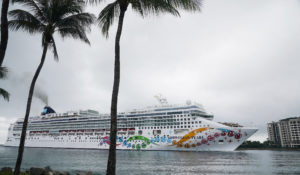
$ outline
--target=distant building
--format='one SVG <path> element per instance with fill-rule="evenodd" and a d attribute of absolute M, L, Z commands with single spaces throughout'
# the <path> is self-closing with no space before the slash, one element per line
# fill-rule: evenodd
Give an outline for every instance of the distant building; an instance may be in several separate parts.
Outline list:
<path fill-rule="evenodd" d="M 271 143 L 275 145 L 281 145 L 281 147 L 300 147 L 300 117 L 294 117 L 292 118 L 288 118 L 280 120 L 277 122 L 268 123 L 268 129 L 267 127 L 268 133 L 268 138 Z"/>
<path fill-rule="evenodd" d="M 278 122 L 271 122 L 273 123 L 268 123 L 267 132 L 268 130 L 268 140 L 269 140 L 271 145 L 281 145 L 280 139 L 280 135 L 279 131 Z"/>

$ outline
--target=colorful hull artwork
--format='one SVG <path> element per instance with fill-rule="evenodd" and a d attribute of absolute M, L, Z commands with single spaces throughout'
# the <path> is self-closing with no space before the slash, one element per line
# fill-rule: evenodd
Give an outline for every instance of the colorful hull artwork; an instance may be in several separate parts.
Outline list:
<path fill-rule="evenodd" d="M 202 128 L 194 129 L 183 135 L 168 135 L 147 136 L 137 135 L 128 137 L 122 136 L 117 136 L 117 149 L 140 150 L 170 150 L 193 151 L 202 151 L 200 150 L 208 151 L 212 150 L 227 151 L 231 151 L 236 149 L 248 136 L 253 134 L 254 130 L 249 128 L 248 130 L 242 129 L 233 130 L 222 128 L 218 128 L 204 127 Z M 98 145 L 100 149 L 108 148 L 110 144 L 108 135 L 99 140 L 100 141 Z M 172 134 L 172 131 L 168 132 Z M 150 135 L 150 133 L 147 134 Z"/>

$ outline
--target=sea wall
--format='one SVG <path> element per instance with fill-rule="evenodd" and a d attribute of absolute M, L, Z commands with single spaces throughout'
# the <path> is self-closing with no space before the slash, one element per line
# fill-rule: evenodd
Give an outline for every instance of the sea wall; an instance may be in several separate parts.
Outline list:
<path fill-rule="evenodd" d="M 71 175 L 71 173 L 64 171 L 55 171 L 53 170 L 48 166 L 44 168 L 37 167 L 33 167 L 27 170 L 21 172 L 20 174 L 23 175 Z M 13 169 L 10 167 L 2 167 L 0 171 L 0 175 L 13 175 Z M 92 175 L 94 174 L 90 171 L 78 171 L 74 174 L 79 175 Z"/>

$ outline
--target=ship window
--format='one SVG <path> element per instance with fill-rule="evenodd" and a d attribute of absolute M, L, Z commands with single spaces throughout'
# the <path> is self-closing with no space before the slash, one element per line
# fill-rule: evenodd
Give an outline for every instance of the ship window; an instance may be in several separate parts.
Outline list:
<path fill-rule="evenodd" d="M 172 126 L 169 127 L 172 129 Z"/>
<path fill-rule="evenodd" d="M 183 124 L 183 122 L 180 123 Z"/>
<path fill-rule="evenodd" d="M 190 124 L 190 122 L 187 123 Z"/>
<path fill-rule="evenodd" d="M 153 130 L 153 135 L 155 136 L 156 135 L 160 135 L 161 134 L 161 130 Z"/>
<path fill-rule="evenodd" d="M 186 118 L 184 118 L 184 121 L 186 121 Z"/>
<path fill-rule="evenodd" d="M 186 122 L 183 123 L 186 124 Z"/>
<path fill-rule="evenodd" d="M 150 128 L 153 129 L 153 127 Z"/>
<path fill-rule="evenodd" d="M 190 128 L 190 126 L 187 127 Z"/>
<path fill-rule="evenodd" d="M 183 126 L 180 127 L 183 128 Z"/>
<path fill-rule="evenodd" d="M 138 133 L 140 135 L 142 135 L 143 132 L 141 131 L 143 130 L 139 130 Z"/>
<path fill-rule="evenodd" d="M 195 121 L 195 125 L 196 124 L 199 122 Z"/>
<path fill-rule="evenodd" d="M 193 124 L 194 124 L 194 122 L 190 122 Z"/>
<path fill-rule="evenodd" d="M 190 118 L 187 119 L 190 120 Z"/>

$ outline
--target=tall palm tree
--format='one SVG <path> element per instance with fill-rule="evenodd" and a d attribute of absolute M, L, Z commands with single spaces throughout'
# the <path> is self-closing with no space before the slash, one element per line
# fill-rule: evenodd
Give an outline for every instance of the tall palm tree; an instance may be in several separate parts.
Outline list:
<path fill-rule="evenodd" d="M 2 1 L 1 16 L 1 33 L 0 50 L 0 66 L 1 68 L 4 59 L 7 46 L 8 38 L 8 23 L 7 14 L 9 6 L 9 0 L 4 0 Z"/>
<path fill-rule="evenodd" d="M 114 79 L 112 95 L 111 106 L 111 112 L 110 145 L 108 161 L 107 166 L 107 174 L 111 175 L 115 175 L 116 163 L 116 146 L 117 124 L 117 108 L 118 96 L 120 80 L 120 41 L 122 30 L 125 13 L 129 5 L 131 5 L 132 10 L 135 11 L 143 17 L 151 14 L 156 15 L 163 13 L 168 13 L 176 16 L 180 16 L 178 10 L 181 9 L 189 11 L 199 11 L 201 4 L 201 0 L 115 0 L 115 1 L 107 5 L 100 13 L 97 20 L 101 29 L 103 34 L 108 38 L 108 33 L 111 25 L 113 24 L 114 20 L 118 19 L 118 26 L 115 41 L 115 48 Z M 87 0 L 91 3 L 100 3 L 105 0 Z"/>
<path fill-rule="evenodd" d="M 7 68 L 3 67 L 0 67 L 0 79 L 2 79 L 6 78 L 7 74 L 8 70 L 7 72 Z M 9 101 L 9 93 L 5 90 L 1 88 L 0 89 L 0 96 L 2 96 L 5 100 Z"/>
<path fill-rule="evenodd" d="M 18 156 L 15 167 L 14 175 L 19 175 L 24 148 L 28 119 L 30 111 L 32 98 L 36 81 L 43 66 L 48 48 L 53 49 L 54 58 L 58 61 L 58 55 L 53 33 L 58 33 L 62 37 L 71 37 L 75 39 L 79 39 L 85 43 L 90 44 L 85 32 L 90 30 L 90 25 L 94 22 L 94 17 L 91 13 L 83 13 L 85 2 L 80 0 L 15 0 L 15 2 L 19 3 L 30 10 L 30 11 L 19 9 L 13 10 L 9 12 L 9 16 L 13 19 L 7 24 L 11 30 L 22 30 L 30 33 L 31 34 L 42 33 L 42 44 L 43 50 L 41 60 L 32 80 L 27 101 L 27 105 L 23 125 L 20 143 L 18 152 Z"/>

